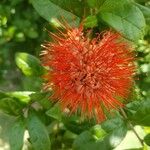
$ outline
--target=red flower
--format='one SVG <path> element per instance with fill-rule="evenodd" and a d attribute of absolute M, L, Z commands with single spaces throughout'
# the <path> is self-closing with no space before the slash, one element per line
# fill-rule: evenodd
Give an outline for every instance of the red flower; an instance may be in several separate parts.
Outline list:
<path fill-rule="evenodd" d="M 121 36 L 117 33 L 110 31 L 105 32 L 102 37 L 99 33 L 96 38 L 91 39 L 84 35 L 82 27 L 78 28 L 67 29 L 66 33 L 62 32 L 58 34 L 52 34 L 53 42 L 50 42 L 44 45 L 45 49 L 42 54 L 43 54 L 43 65 L 49 67 L 49 73 L 44 77 L 47 81 L 45 87 L 47 88 L 52 87 L 55 93 L 54 95 L 60 103 L 63 108 L 69 108 L 71 112 L 75 112 L 79 109 L 81 112 L 81 114 L 90 118 L 94 116 L 96 117 L 97 121 L 101 121 L 105 119 L 105 115 L 104 110 L 110 111 L 112 109 L 124 106 L 119 99 L 123 99 L 127 98 L 132 84 L 133 84 L 133 75 L 135 68 L 133 61 L 134 61 L 134 56 L 132 52 L 132 49 L 127 41 L 123 40 Z"/>

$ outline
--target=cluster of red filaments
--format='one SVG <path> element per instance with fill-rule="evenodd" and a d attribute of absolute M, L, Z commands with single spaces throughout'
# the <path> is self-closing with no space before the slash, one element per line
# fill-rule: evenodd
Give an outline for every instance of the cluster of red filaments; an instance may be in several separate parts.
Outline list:
<path fill-rule="evenodd" d="M 111 31 L 107 31 L 102 34 L 98 34 L 96 38 L 91 39 L 84 35 L 82 27 L 77 28 L 69 28 L 64 32 L 59 31 L 59 34 L 51 34 L 54 40 L 44 45 L 45 49 L 42 54 L 43 54 L 43 65 L 50 68 L 48 72 L 44 77 L 47 81 L 45 88 L 52 88 L 55 92 L 54 96 L 60 103 L 63 109 L 68 108 L 71 113 L 80 110 L 81 114 L 90 118 L 95 117 L 97 121 L 101 121 L 105 119 L 106 116 L 104 112 L 104 109 L 108 111 L 112 109 L 122 107 L 123 105 L 120 99 L 126 99 L 133 83 L 133 76 L 135 68 L 133 61 L 134 61 L 134 57 L 132 49 L 127 41 L 123 40 L 121 36 L 117 33 Z"/>

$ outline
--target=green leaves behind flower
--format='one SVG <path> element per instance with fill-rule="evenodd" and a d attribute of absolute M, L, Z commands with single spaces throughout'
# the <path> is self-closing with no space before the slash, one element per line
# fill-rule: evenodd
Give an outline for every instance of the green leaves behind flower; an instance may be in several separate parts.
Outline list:
<path fill-rule="evenodd" d="M 68 23 L 76 17 L 77 22 L 78 22 L 80 18 L 81 22 L 82 20 L 83 15 L 86 19 L 85 20 L 85 27 L 87 28 L 91 28 L 98 26 L 98 28 L 99 28 L 101 23 L 103 22 L 107 23 L 110 27 L 121 33 L 124 37 L 132 41 L 136 41 L 141 38 L 142 38 L 144 34 L 145 24 L 145 20 L 144 15 L 146 19 L 150 16 L 149 13 L 149 9 L 141 5 L 139 5 L 130 1 L 126 0 L 122 0 L 118 1 L 114 0 L 104 0 L 100 1 L 96 0 L 89 0 L 86 2 L 82 1 L 60 0 L 55 1 L 53 0 L 47 0 L 43 2 L 42 0 L 32 0 L 32 3 L 34 7 L 41 16 L 50 22 L 55 18 L 59 19 L 63 16 L 68 22 Z M 84 9 L 80 7 L 84 5 Z M 98 22 L 100 22 L 99 27 Z M 93 15 L 88 15 L 91 14 Z"/>
<path fill-rule="evenodd" d="M 28 106 L 27 105 L 30 101 L 31 100 L 30 95 L 30 94 L 35 92 L 30 91 L 16 91 L 14 92 L 1 92 L 0 95 L 0 109 L 1 111 L 6 113 L 12 115 L 18 116 L 23 115 L 23 111 L 24 107 Z"/>
<path fill-rule="evenodd" d="M 87 28 L 92 28 L 98 26 L 98 21 L 96 16 L 92 15 L 88 16 L 86 19 L 85 17 L 84 23 L 84 27 Z"/>
<path fill-rule="evenodd" d="M 0 130 L 0 138 L 5 139 L 7 142 L 8 140 L 9 147 L 10 145 L 11 150 L 21 150 L 23 146 L 24 141 L 23 141 L 25 129 L 25 123 L 23 119 L 22 118 L 18 118 L 10 116 L 0 112 L 0 126 L 1 126 L 3 130 Z"/>
<path fill-rule="evenodd" d="M 55 105 L 46 112 L 46 116 L 47 115 L 59 121 L 62 121 L 62 113 L 60 107 L 58 103 L 55 104 Z"/>
<path fill-rule="evenodd" d="M 114 119 L 108 120 L 101 125 L 97 125 L 93 127 L 89 130 L 82 132 L 76 139 L 73 144 L 74 149 L 77 150 L 85 150 L 96 149 L 100 149 L 100 148 L 104 150 L 112 149 L 116 147 L 124 138 L 127 132 L 127 127 L 126 125 L 121 118 L 116 118 Z M 109 133 L 108 131 L 109 128 Z"/>
<path fill-rule="evenodd" d="M 24 108 L 24 104 L 19 102 L 18 100 L 13 98 L 7 97 L 0 99 L 0 110 L 6 113 L 13 115 L 19 115 L 22 111 L 23 106 Z"/>
<path fill-rule="evenodd" d="M 150 146 L 150 134 L 147 134 L 144 138 L 144 142 L 148 145 Z"/>
<path fill-rule="evenodd" d="M 75 10 L 72 8 L 78 9 L 82 11 L 84 10 L 79 8 L 81 8 L 80 2 L 78 1 L 79 2 L 75 2 L 71 3 L 73 2 L 71 0 L 65 1 L 67 0 L 60 0 L 62 1 L 58 0 L 56 1 L 46 0 L 33 0 L 31 1 L 34 7 L 39 14 L 48 21 L 50 22 L 55 18 L 60 19 L 64 18 L 69 23 L 75 25 L 79 24 L 79 17 L 75 16 L 78 15 L 79 15 L 80 12 L 76 10 Z M 71 8 L 66 7 L 68 6 L 68 2 L 69 3 L 74 4 L 73 5 L 69 7 Z M 73 10 L 74 12 L 72 13 L 71 11 Z M 76 6 L 78 6 L 78 7 L 74 7 Z M 75 6 L 74 5 L 75 3 Z M 67 11 L 68 10 L 70 11 Z"/>
<path fill-rule="evenodd" d="M 52 106 L 52 102 L 50 100 L 50 96 L 52 95 L 52 91 L 48 91 L 50 92 L 40 92 L 32 93 L 30 96 L 32 102 L 36 102 L 40 104 L 43 108 L 47 110 L 51 108 Z"/>
<path fill-rule="evenodd" d="M 132 103 L 127 104 L 126 109 L 127 107 L 126 111 L 130 120 L 135 124 L 146 126 L 150 126 L 150 99 L 146 99 L 148 100 L 135 101 L 131 102 Z"/>
<path fill-rule="evenodd" d="M 0 125 L 2 129 L 1 131 L 0 129 L 0 138 L 5 139 L 8 141 L 10 146 L 12 150 L 21 150 L 24 143 L 24 140 L 23 140 L 25 129 L 27 129 L 29 133 L 30 137 L 30 140 L 34 149 L 45 150 L 45 149 L 50 150 L 51 145 L 49 137 L 48 132 L 45 125 L 46 123 L 50 123 L 49 118 L 47 119 L 44 111 L 40 109 L 40 110 L 35 108 L 38 108 L 34 104 L 40 102 L 38 101 L 43 100 L 43 103 L 38 103 L 45 109 L 50 106 L 48 102 L 49 102 L 46 96 L 48 94 L 44 93 L 24 92 L 19 91 L 21 92 L 12 92 L 0 93 L 0 98 L 1 96 L 0 103 Z M 44 102 L 48 101 L 47 102 L 47 104 Z M 48 106 L 47 107 L 43 107 L 46 106 L 46 105 Z"/>
<path fill-rule="evenodd" d="M 138 3 L 134 3 L 142 12 L 146 20 L 147 24 L 149 24 L 150 22 L 150 8 L 139 4 Z"/>
<path fill-rule="evenodd" d="M 46 128 L 44 124 L 43 124 L 39 118 L 34 112 L 30 111 L 29 114 L 27 121 L 27 128 L 29 133 L 30 139 L 34 149 L 37 150 L 50 150 L 51 148 L 50 149 L 51 144 L 47 129 Z"/>
<path fill-rule="evenodd" d="M 57 103 L 56 104 L 47 111 L 46 110 L 46 115 L 60 122 L 62 122 L 67 129 L 76 134 L 78 134 L 85 130 L 89 129 L 90 127 L 94 125 L 94 121 L 93 120 L 89 121 L 90 120 L 85 120 L 83 121 L 81 117 L 77 115 L 72 114 L 70 115 L 67 111 L 66 109 L 66 112 L 63 112 L 60 107 L 60 105 L 61 104 Z"/>
<path fill-rule="evenodd" d="M 11 148 L 11 150 L 18 150 L 22 149 L 24 142 L 23 140 L 24 136 L 25 128 L 25 124 L 23 120 L 19 119 L 15 121 L 10 128 L 8 132 L 9 132 L 9 137 L 8 135 L 9 139 L 9 143 Z"/>
<path fill-rule="evenodd" d="M 26 76 L 40 76 L 44 74 L 45 70 L 43 66 L 42 66 L 40 61 L 34 56 L 26 53 L 20 52 L 21 53 L 16 53 L 16 54 L 15 58 L 16 62 L 17 65 Z"/>
<path fill-rule="evenodd" d="M 126 0 L 122 0 L 118 1 L 114 0 L 105 0 L 105 2 L 101 6 L 99 10 L 98 16 L 111 27 L 115 29 L 117 31 L 123 34 L 125 38 L 130 39 L 128 40 L 136 41 L 141 38 L 143 37 L 144 33 L 145 24 L 145 20 L 143 15 L 140 9 L 134 5 L 130 2 Z"/>

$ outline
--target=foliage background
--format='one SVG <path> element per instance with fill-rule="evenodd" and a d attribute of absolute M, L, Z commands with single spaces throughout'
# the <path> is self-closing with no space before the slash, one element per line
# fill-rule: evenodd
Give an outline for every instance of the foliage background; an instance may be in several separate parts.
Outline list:
<path fill-rule="evenodd" d="M 147 0 L 128 1 L 126 0 L 42 0 L 1 0 L 0 3 L 0 139 L 0 150 L 10 149 L 13 150 L 19 150 L 23 149 L 30 150 L 58 150 L 56 149 L 67 150 L 73 149 L 77 150 L 100 149 L 105 150 L 114 149 L 119 150 L 130 149 L 140 149 L 148 150 L 150 143 L 150 2 Z M 54 32 L 57 25 L 56 18 L 61 19 L 62 15 L 72 25 L 78 25 L 80 20 L 84 19 L 84 25 L 85 29 L 93 28 L 93 32 L 99 32 L 111 27 L 115 30 L 121 31 L 125 38 L 133 42 L 136 46 L 137 62 L 137 72 L 136 83 L 133 90 L 133 95 L 129 98 L 128 103 L 124 109 L 125 115 L 123 117 L 121 112 L 115 111 L 113 116 L 101 124 L 96 124 L 94 120 L 86 121 L 82 122 L 80 117 L 77 115 L 68 116 L 60 111 L 59 104 L 53 104 L 47 99 L 51 93 L 42 92 L 42 80 L 40 76 L 46 71 L 40 64 L 39 56 L 41 49 L 40 45 L 46 40 L 50 40 L 48 36 L 47 30 Z M 142 140 L 141 143 L 135 134 L 135 130 Z"/>

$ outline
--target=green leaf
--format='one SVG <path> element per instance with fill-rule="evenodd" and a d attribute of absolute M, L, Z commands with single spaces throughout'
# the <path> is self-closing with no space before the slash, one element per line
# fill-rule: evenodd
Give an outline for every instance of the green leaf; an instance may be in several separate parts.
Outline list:
<path fill-rule="evenodd" d="M 73 149 L 76 150 L 88 150 L 93 149 L 97 146 L 93 145 L 95 144 L 95 140 L 91 133 L 88 131 L 84 131 L 84 132 L 80 134 L 77 138 L 77 140 L 76 138 L 73 144 Z"/>
<path fill-rule="evenodd" d="M 147 7 L 139 4 L 138 3 L 134 3 L 142 12 L 145 18 L 147 23 L 149 24 L 150 22 L 150 8 Z"/>
<path fill-rule="evenodd" d="M 106 0 L 101 7 L 100 7 L 98 16 L 104 21 L 108 24 L 113 28 L 124 35 L 127 39 L 134 41 L 137 41 L 138 39 L 143 37 L 145 24 L 145 20 L 143 15 L 139 8 L 134 5 L 126 0 L 122 0 L 118 1 L 114 0 Z"/>
<path fill-rule="evenodd" d="M 125 109 L 127 109 L 127 113 L 129 116 L 129 117 L 135 114 L 139 108 L 140 106 L 141 101 L 134 100 L 136 101 L 131 102 L 126 105 Z"/>
<path fill-rule="evenodd" d="M 11 150 L 21 150 L 24 142 L 23 141 L 24 133 L 25 129 L 25 125 L 23 120 L 21 118 L 17 118 L 6 114 L 1 112 L 0 113 L 0 138 L 4 140 L 4 141 L 8 141 Z"/>
<path fill-rule="evenodd" d="M 106 139 L 107 143 L 109 144 L 111 148 L 114 148 L 118 146 L 125 137 L 127 132 L 127 126 L 125 125 L 122 126 L 117 128 L 109 135 L 108 136 Z"/>
<path fill-rule="evenodd" d="M 125 109 L 127 109 L 134 114 L 135 112 L 136 114 L 136 111 L 140 108 L 141 102 L 141 101 L 134 100 L 136 101 L 131 102 L 126 105 Z"/>
<path fill-rule="evenodd" d="M 77 17 L 73 14 L 61 8 L 60 7 L 49 0 L 31 0 L 31 2 L 33 5 L 33 6 L 40 15 L 48 21 L 51 22 L 51 20 L 55 18 L 59 19 L 63 19 L 61 18 L 64 17 L 66 21 L 67 19 L 68 23 L 71 22 L 69 23 L 73 22 L 73 24 L 78 24 L 79 22 L 79 18 Z"/>
<path fill-rule="evenodd" d="M 128 104 L 126 105 L 127 111 L 126 109 L 129 119 L 134 123 L 140 125 L 146 126 L 150 126 L 150 101 L 149 99 L 147 100 L 137 101 L 136 103 L 136 101 Z"/>
<path fill-rule="evenodd" d="M 124 126 L 125 122 L 119 117 L 117 117 L 107 120 L 101 124 L 102 128 L 109 133 L 113 131 L 119 127 Z"/>
<path fill-rule="evenodd" d="M 0 108 L 3 112 L 13 115 L 20 115 L 21 111 L 23 107 L 24 106 L 20 103 L 18 103 L 20 102 L 16 100 L 18 99 L 9 98 L 11 97 L 5 97 L 7 98 L 0 99 Z"/>
<path fill-rule="evenodd" d="M 16 118 L 17 117 L 11 116 L 0 111 L 0 138 L 4 139 L 5 140 L 9 140 L 8 137 L 8 133 L 9 133 L 8 129 L 13 125 L 16 119 Z"/>
<path fill-rule="evenodd" d="M 85 28 L 92 28 L 97 26 L 98 24 L 97 17 L 93 15 L 88 16 L 86 19 L 85 17 L 84 24 Z"/>
<path fill-rule="evenodd" d="M 11 127 L 10 126 L 8 137 L 9 135 L 9 142 L 11 150 L 21 150 L 24 142 L 23 140 L 24 136 L 25 127 L 24 122 L 20 119 L 19 121 L 19 119 L 15 121 Z"/>
<path fill-rule="evenodd" d="M 122 118 L 118 117 L 117 117 L 110 119 L 105 121 L 105 122 L 102 123 L 102 128 L 110 134 L 106 137 L 105 141 L 106 139 L 106 143 L 108 143 L 112 149 L 113 148 L 114 148 L 119 145 L 124 138 L 127 132 L 127 126 L 125 122 Z"/>
<path fill-rule="evenodd" d="M 100 149 L 105 150 L 112 149 L 118 145 L 123 139 L 125 136 L 124 131 L 125 130 L 120 128 L 118 129 L 120 130 L 116 131 L 117 135 L 111 135 L 105 136 L 101 139 L 96 140 L 92 134 L 88 131 L 86 131 L 80 134 L 74 142 L 73 146 L 75 150 L 83 150 Z M 120 136 L 118 138 L 118 134 L 119 135 L 124 135 L 120 137 Z M 103 130 L 102 132 L 104 132 Z"/>
<path fill-rule="evenodd" d="M 100 126 L 102 125 L 97 125 L 99 124 L 96 125 L 90 129 L 90 131 L 92 134 L 93 136 L 94 134 L 94 138 L 98 140 L 99 139 L 103 139 L 107 134 L 107 132 Z"/>
<path fill-rule="evenodd" d="M 93 127 L 88 131 L 85 131 L 80 134 L 76 139 L 73 144 L 73 148 L 76 150 L 83 150 L 100 149 L 105 150 L 112 149 L 119 145 L 120 143 L 124 138 L 127 132 L 127 127 L 125 123 L 123 124 L 118 122 L 118 124 L 114 123 L 111 123 L 111 121 L 114 122 L 113 120 L 109 120 L 106 126 L 106 122 L 105 125 L 105 129 L 107 129 L 108 131 L 108 127 L 111 127 L 111 125 L 113 126 L 109 131 L 108 134 L 104 128 L 104 123 L 103 126 L 97 125 Z M 110 131 L 111 129 L 111 133 Z"/>
<path fill-rule="evenodd" d="M 52 149 L 50 147 L 51 145 L 49 136 L 47 130 L 45 126 L 38 117 L 35 113 L 31 112 L 29 112 L 29 115 L 27 121 L 27 127 L 30 137 L 30 139 L 34 149 L 37 150 L 48 150 Z"/>
<path fill-rule="evenodd" d="M 62 120 L 64 124 L 67 129 L 74 133 L 79 134 L 84 131 L 88 129 L 94 125 L 96 123 L 92 120 L 84 120 L 83 122 L 82 118 L 76 115 L 67 116 L 70 114 L 66 115 L 64 115 L 62 119 Z"/>
<path fill-rule="evenodd" d="M 48 91 L 50 92 L 37 92 L 30 95 L 31 100 L 34 102 L 38 102 L 42 107 L 46 109 L 50 109 L 52 105 L 52 102 L 50 101 L 50 97 L 52 93 L 52 91 Z"/>
<path fill-rule="evenodd" d="M 150 146 L 150 134 L 147 134 L 144 138 L 144 142 L 148 145 Z"/>
<path fill-rule="evenodd" d="M 15 59 L 16 61 L 17 66 L 19 67 L 26 76 L 41 76 L 45 71 L 44 67 L 42 66 L 39 60 L 39 59 L 36 58 L 36 57 L 26 53 L 20 52 L 21 53 L 16 53 Z"/>
<path fill-rule="evenodd" d="M 60 109 L 60 105 L 58 103 L 56 104 L 50 109 L 46 112 L 47 115 L 59 121 L 63 120 L 62 119 L 62 113 Z"/>
<path fill-rule="evenodd" d="M 73 133 L 68 130 L 66 130 L 63 136 L 63 141 L 65 141 L 65 144 L 68 145 L 68 143 L 72 146 L 73 141 L 75 140 L 78 135 Z"/>
<path fill-rule="evenodd" d="M 73 13 L 74 14 L 79 17 L 83 17 L 83 15 L 86 15 L 85 12 L 86 11 L 87 14 L 87 11 L 89 10 L 84 10 L 86 9 L 87 9 L 86 4 L 86 2 L 85 1 L 73 0 L 50 0 L 51 2 L 57 5 L 63 9 L 68 11 L 69 12 Z M 83 10 L 83 6 L 84 8 Z"/>
<path fill-rule="evenodd" d="M 9 92 L 5 93 L 8 94 L 6 95 L 12 98 L 16 98 L 22 102 L 28 103 L 30 100 L 30 96 L 28 95 L 30 95 L 35 92 L 29 91 L 16 91 L 14 92 Z"/>
<path fill-rule="evenodd" d="M 94 8 L 98 8 L 107 0 L 87 0 L 87 2 L 89 6 L 89 7 Z"/>

